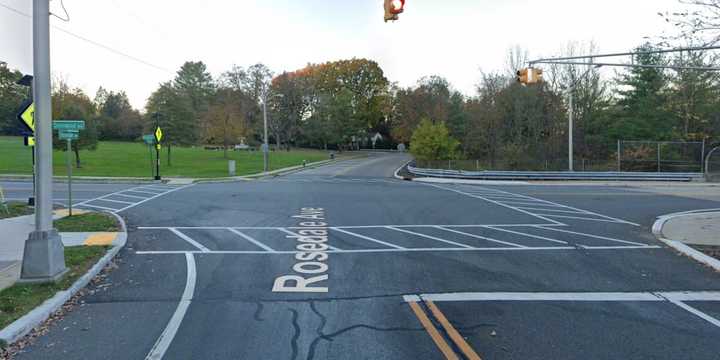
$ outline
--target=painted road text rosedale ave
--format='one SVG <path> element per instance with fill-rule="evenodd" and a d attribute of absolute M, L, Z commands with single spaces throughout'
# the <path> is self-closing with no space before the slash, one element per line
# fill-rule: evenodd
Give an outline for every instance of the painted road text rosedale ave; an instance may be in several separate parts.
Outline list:
<path fill-rule="evenodd" d="M 328 257 L 328 225 L 325 221 L 325 212 L 323 208 L 302 208 L 299 214 L 292 217 L 301 220 L 295 233 L 287 235 L 287 239 L 295 239 L 299 244 L 295 247 L 298 251 L 295 255 L 296 264 L 292 268 L 295 274 L 282 276 L 275 279 L 272 292 L 328 293 L 328 267 L 327 263 Z"/>

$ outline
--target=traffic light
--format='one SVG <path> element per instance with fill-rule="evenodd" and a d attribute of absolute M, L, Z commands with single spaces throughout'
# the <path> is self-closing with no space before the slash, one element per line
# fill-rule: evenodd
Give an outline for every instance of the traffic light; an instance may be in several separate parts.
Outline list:
<path fill-rule="evenodd" d="M 385 22 L 391 20 L 395 21 L 399 19 L 398 15 L 404 11 L 405 0 L 384 0 L 385 18 L 384 16 Z"/>
<path fill-rule="evenodd" d="M 525 68 L 517 71 L 517 82 L 526 85 L 535 84 L 539 83 L 543 81 L 543 70 L 539 69 L 531 68 Z"/>
<path fill-rule="evenodd" d="M 517 82 L 522 84 L 526 84 L 530 83 L 528 82 L 529 76 L 528 78 L 529 69 L 525 68 L 517 71 Z"/>

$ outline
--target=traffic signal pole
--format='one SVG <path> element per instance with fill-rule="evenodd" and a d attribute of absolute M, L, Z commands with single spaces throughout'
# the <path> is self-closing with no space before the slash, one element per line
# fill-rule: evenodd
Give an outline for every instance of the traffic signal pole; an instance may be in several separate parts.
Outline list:
<path fill-rule="evenodd" d="M 58 280 L 67 270 L 64 259 L 64 248 L 59 234 L 53 226 L 53 202 L 52 173 L 53 169 L 51 107 L 50 59 L 49 32 L 49 0 L 33 0 L 33 52 L 34 84 L 33 88 L 35 104 L 35 122 L 36 152 L 37 158 L 35 214 L 35 230 L 30 234 L 25 244 L 21 277 L 20 281 L 29 282 L 50 282 Z"/>

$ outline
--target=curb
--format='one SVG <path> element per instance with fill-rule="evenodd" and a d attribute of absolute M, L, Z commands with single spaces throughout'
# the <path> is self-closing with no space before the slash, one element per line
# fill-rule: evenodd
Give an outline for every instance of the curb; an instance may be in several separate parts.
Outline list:
<path fill-rule="evenodd" d="M 86 183 L 111 184 L 117 183 L 132 184 L 138 184 L 155 183 L 155 179 L 145 178 L 134 178 L 112 177 L 79 177 L 73 176 L 73 181 L 75 181 Z M 33 175 L 0 175 L 0 181 L 27 181 L 33 179 Z M 67 176 L 53 176 L 53 182 L 58 183 L 67 182 Z"/>
<path fill-rule="evenodd" d="M 12 344 L 29 333 L 35 328 L 40 325 L 65 304 L 70 299 L 82 289 L 88 285 L 90 281 L 102 271 L 119 252 L 125 245 L 127 241 L 127 228 L 123 219 L 116 214 L 110 213 L 118 219 L 122 230 L 118 236 L 118 244 L 114 246 L 84 275 L 75 281 L 75 283 L 68 289 L 57 293 L 52 297 L 28 313 L 12 323 L 0 331 L 0 341 L 8 345 Z"/>
<path fill-rule="evenodd" d="M 670 214 L 658 217 L 652 227 L 652 231 L 656 238 L 660 241 L 684 255 L 688 256 L 694 260 L 699 262 L 712 268 L 716 271 L 720 272 L 720 260 L 713 258 L 687 245 L 682 242 L 666 238 L 663 233 L 663 227 L 669 220 L 689 214 L 707 212 L 707 210 L 701 210 L 697 211 L 693 211 Z"/>

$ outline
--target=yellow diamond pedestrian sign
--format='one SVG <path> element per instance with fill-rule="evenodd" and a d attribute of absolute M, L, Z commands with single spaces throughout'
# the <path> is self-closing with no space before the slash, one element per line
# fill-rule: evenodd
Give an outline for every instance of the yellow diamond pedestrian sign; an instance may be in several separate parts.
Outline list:
<path fill-rule="evenodd" d="M 157 127 L 155 134 L 156 142 L 159 143 L 161 142 L 163 135 L 163 133 L 160 127 Z"/>
<path fill-rule="evenodd" d="M 35 105 L 33 101 L 22 108 L 18 115 L 18 117 L 21 121 L 28 129 L 34 133 L 35 129 L 35 117 L 34 119 Z"/>

